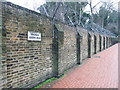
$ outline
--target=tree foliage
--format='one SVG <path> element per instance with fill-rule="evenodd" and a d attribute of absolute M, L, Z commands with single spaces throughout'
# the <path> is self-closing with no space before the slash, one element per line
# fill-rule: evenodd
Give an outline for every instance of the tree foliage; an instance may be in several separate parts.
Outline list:
<path fill-rule="evenodd" d="M 91 2 L 68 2 L 60 3 L 60 6 L 58 2 L 50 2 L 43 5 L 38 8 L 39 12 L 46 15 L 50 17 L 53 17 L 55 13 L 55 18 L 56 19 L 57 19 L 68 24 L 69 25 L 74 25 L 72 24 L 85 27 L 92 27 L 88 25 L 91 25 L 94 23 L 97 24 L 103 28 L 108 29 L 114 33 L 117 34 L 117 31 L 118 13 L 117 11 L 113 9 L 113 3 L 109 2 L 102 2 L 101 8 L 97 9 L 97 13 L 93 13 L 93 12 L 95 8 L 100 2 L 94 6 L 92 6 L 92 4 L 91 0 L 89 1 Z M 90 12 L 92 13 L 88 13 L 84 11 L 84 9 L 88 4 L 90 7 Z M 59 6 L 58 11 L 57 9 L 57 13 L 56 14 L 55 12 L 58 6 Z"/>
<path fill-rule="evenodd" d="M 100 25 L 101 27 L 109 30 L 116 34 L 118 33 L 118 29 L 117 31 L 118 28 L 117 27 L 118 23 L 117 25 L 118 21 L 118 11 L 114 10 L 113 7 L 114 5 L 110 2 L 103 2 L 103 3 L 99 10 L 97 14 L 96 13 L 93 15 L 94 21 L 95 23 Z"/>

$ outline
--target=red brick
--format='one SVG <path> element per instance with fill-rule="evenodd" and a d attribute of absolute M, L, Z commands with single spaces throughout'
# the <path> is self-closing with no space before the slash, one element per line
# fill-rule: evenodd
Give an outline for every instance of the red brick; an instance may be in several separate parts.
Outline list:
<path fill-rule="evenodd" d="M 117 44 L 113 46 L 93 56 L 92 58 L 88 59 L 86 64 L 85 64 L 82 66 L 77 68 L 72 72 L 67 75 L 63 78 L 61 79 L 53 85 L 53 88 L 118 88 L 118 44 Z M 100 56 L 100 58 L 96 57 L 93 57 L 95 56 Z"/>

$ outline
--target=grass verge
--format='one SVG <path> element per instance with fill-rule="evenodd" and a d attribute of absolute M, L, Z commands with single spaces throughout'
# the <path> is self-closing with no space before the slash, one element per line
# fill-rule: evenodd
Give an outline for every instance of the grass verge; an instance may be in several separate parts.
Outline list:
<path fill-rule="evenodd" d="M 51 82 L 54 80 L 58 79 L 64 76 L 63 74 L 62 76 L 61 76 L 57 78 L 58 77 L 53 77 L 47 80 L 33 88 L 30 90 L 36 90 L 38 88 L 42 87 L 42 86 Z"/>

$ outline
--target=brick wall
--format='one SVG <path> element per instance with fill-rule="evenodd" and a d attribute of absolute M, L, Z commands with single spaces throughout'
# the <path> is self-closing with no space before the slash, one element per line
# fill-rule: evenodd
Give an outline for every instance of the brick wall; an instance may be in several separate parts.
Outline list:
<path fill-rule="evenodd" d="M 110 36 L 110 47 L 112 44 L 112 38 Z"/>
<path fill-rule="evenodd" d="M 63 74 L 65 71 L 72 67 L 76 65 L 78 60 L 78 56 L 80 56 L 81 61 L 87 58 L 88 58 L 88 31 L 80 27 L 78 27 L 78 33 L 79 33 L 81 37 L 80 44 L 80 55 L 77 56 L 77 48 L 78 50 L 77 44 L 78 46 L 77 40 L 77 36 L 76 28 L 74 27 L 69 26 L 56 20 L 55 19 L 56 23 L 61 27 L 57 27 L 56 26 L 57 32 L 56 31 L 54 33 L 55 27 L 55 26 L 52 25 L 52 19 L 42 15 L 35 12 L 19 6 L 15 5 L 11 3 L 6 3 L 8 4 L 0 4 L 0 11 L 2 7 L 2 13 L 0 13 L 0 89 L 3 88 L 12 88 L 19 87 L 23 88 L 32 87 L 45 80 L 54 76 Z M 36 41 L 27 41 L 28 31 L 37 32 L 41 33 L 42 35 L 41 40 L 40 42 Z M 91 48 L 91 54 L 95 53 L 94 52 L 94 34 L 93 32 L 89 32 L 91 37 L 91 45 L 90 50 Z M 99 34 L 96 34 L 96 43 L 97 41 L 96 48 L 97 53 L 100 49 L 100 38 Z M 101 48 L 103 47 L 102 40 L 101 38 Z M 105 44 L 110 43 L 110 38 L 109 41 Z"/>
<path fill-rule="evenodd" d="M 106 48 L 106 36 L 104 36 L 105 40 L 104 44 L 105 42 L 105 50 Z"/>
<path fill-rule="evenodd" d="M 94 54 L 98 53 L 97 52 L 97 46 L 98 48 L 97 43 L 97 35 L 94 35 Z"/>
<path fill-rule="evenodd" d="M 81 46 L 82 44 L 81 49 L 81 55 L 82 53 L 81 57 L 82 59 L 86 59 L 88 56 L 88 40 L 87 31 L 81 28 L 80 29 L 80 30 L 82 34 L 82 42 Z"/>
<path fill-rule="evenodd" d="M 108 48 L 110 45 L 110 40 L 108 35 L 107 44 L 108 42 Z"/>
<path fill-rule="evenodd" d="M 100 34 L 101 38 L 101 52 L 103 49 L 103 36 L 101 35 Z"/>
<path fill-rule="evenodd" d="M 91 57 L 93 55 L 95 51 L 94 52 L 95 48 L 94 50 L 95 47 L 94 42 L 94 33 L 91 33 Z"/>
<path fill-rule="evenodd" d="M 102 50 L 104 50 L 104 46 L 103 45 L 104 41 L 104 37 L 105 36 L 101 35 L 102 39 L 102 43 L 101 44 Z"/>
<path fill-rule="evenodd" d="M 4 22 L 3 27 L 4 27 L 3 32 L 4 41 L 3 41 L 5 48 L 3 46 L 3 53 L 5 56 L 4 64 L 8 65 L 7 66 L 7 71 L 4 73 L 7 73 L 7 81 L 6 86 L 7 88 L 12 87 L 31 87 L 38 84 L 40 81 L 44 81 L 46 79 L 50 77 L 52 77 L 52 27 L 50 23 L 50 20 L 43 16 L 41 16 L 29 11 L 23 10 L 20 8 L 18 8 L 11 4 L 12 5 L 9 5 L 5 4 L 4 11 L 3 16 L 4 14 L 4 19 L 3 17 Z M 40 42 L 36 42 L 28 41 L 27 39 L 27 35 L 28 31 L 39 32 L 42 34 L 42 41 Z"/>
<path fill-rule="evenodd" d="M 76 42 L 76 35 L 75 28 L 67 26 L 68 25 L 63 26 L 65 25 L 61 25 L 63 30 L 64 30 L 64 37 L 63 44 L 60 49 L 59 52 L 59 62 L 58 60 L 59 66 L 59 72 L 60 74 L 67 70 L 73 66 L 77 63 L 77 51 L 76 53 L 77 50 L 76 45 L 77 47 Z"/>
<path fill-rule="evenodd" d="M 99 52 L 100 48 L 99 49 L 100 45 L 100 39 L 99 34 L 96 34 L 97 40 L 97 52 Z"/>

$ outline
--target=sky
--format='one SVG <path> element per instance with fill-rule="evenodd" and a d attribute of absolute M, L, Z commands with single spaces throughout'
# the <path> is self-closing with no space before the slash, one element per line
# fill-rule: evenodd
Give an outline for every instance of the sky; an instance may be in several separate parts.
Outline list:
<path fill-rule="evenodd" d="M 37 11 L 35 10 L 37 10 L 37 6 L 38 7 L 46 2 L 46 0 L 6 0 L 9 1 L 15 4 L 25 7 L 29 9 Z M 95 6 L 98 2 L 103 1 L 109 1 L 110 3 L 110 1 L 114 3 L 116 10 L 118 6 L 117 6 L 119 1 L 120 1 L 120 0 L 96 0 L 92 0 L 92 6 Z M 89 7 L 88 5 L 85 9 L 85 11 L 89 11 Z M 102 4 L 100 3 L 97 8 Z"/>
<path fill-rule="evenodd" d="M 45 3 L 45 0 L 7 0 L 5 1 L 9 1 L 13 3 L 27 8 L 33 10 L 35 10 L 38 9 L 36 8 Z"/>

